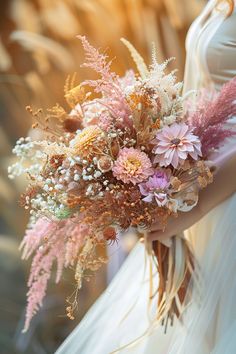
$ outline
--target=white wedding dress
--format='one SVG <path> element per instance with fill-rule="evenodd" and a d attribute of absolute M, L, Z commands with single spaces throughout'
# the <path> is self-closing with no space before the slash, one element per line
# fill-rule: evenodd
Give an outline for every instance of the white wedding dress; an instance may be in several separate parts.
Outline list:
<path fill-rule="evenodd" d="M 201 276 L 201 282 L 200 287 L 193 282 L 192 301 L 186 309 L 181 322 L 175 318 L 173 326 L 169 325 L 165 335 L 163 326 L 155 322 L 156 304 L 155 299 L 149 304 L 149 275 L 145 260 L 145 253 L 143 244 L 138 244 L 129 256 L 111 284 L 100 298 L 93 306 L 82 321 L 56 352 L 56 354 L 108 354 L 112 353 L 131 354 L 236 354 L 236 193 L 215 208 L 189 229 L 185 233 L 193 248 L 195 256 L 200 264 Z M 216 1 L 212 0 L 192 25 L 187 38 L 187 58 L 185 76 L 185 90 L 214 86 L 218 90 L 226 82 L 236 75 L 236 11 L 227 19 L 224 12 L 215 10 Z M 236 144 L 236 138 L 229 140 L 221 149 L 221 154 Z M 231 120 L 232 128 L 236 128 L 236 120 Z M 155 286 L 159 278 L 155 275 Z"/>

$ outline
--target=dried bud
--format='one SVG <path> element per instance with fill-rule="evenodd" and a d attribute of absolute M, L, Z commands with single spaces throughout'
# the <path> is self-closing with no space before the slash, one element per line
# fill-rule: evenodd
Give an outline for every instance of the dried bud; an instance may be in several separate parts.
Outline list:
<path fill-rule="evenodd" d="M 132 202 L 136 202 L 140 200 L 141 198 L 140 191 L 135 189 L 131 191 L 130 194 L 130 199 Z"/>
<path fill-rule="evenodd" d="M 64 122 L 63 127 L 67 132 L 72 133 L 76 132 L 77 130 L 82 128 L 82 123 L 79 119 L 72 116 L 73 117 L 70 117 L 66 118 Z"/>
<path fill-rule="evenodd" d="M 65 155 L 63 154 L 59 155 L 61 154 L 56 154 L 58 155 L 53 155 L 50 159 L 50 163 L 52 166 L 52 167 L 56 169 L 57 168 L 62 165 L 63 161 L 65 157 Z"/>
<path fill-rule="evenodd" d="M 111 170 L 113 166 L 113 162 L 111 158 L 108 156 L 102 156 L 98 161 L 97 165 L 101 172 L 107 172 Z"/>
<path fill-rule="evenodd" d="M 119 152 L 119 143 L 118 145 L 117 141 L 113 140 L 111 143 L 111 152 L 113 156 L 113 157 L 117 157 Z"/>
<path fill-rule="evenodd" d="M 172 177 L 174 178 L 171 178 L 171 182 L 172 188 L 176 191 L 178 191 L 181 185 L 181 181 L 176 177 Z"/>
<path fill-rule="evenodd" d="M 116 230 L 115 231 L 114 227 L 110 227 L 112 226 L 108 227 L 103 231 L 103 235 L 106 240 L 109 241 L 107 240 L 115 241 L 117 237 Z"/>

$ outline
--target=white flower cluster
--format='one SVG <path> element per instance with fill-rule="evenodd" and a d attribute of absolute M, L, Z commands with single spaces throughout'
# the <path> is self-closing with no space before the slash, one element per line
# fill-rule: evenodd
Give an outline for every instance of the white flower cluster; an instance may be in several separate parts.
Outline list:
<path fill-rule="evenodd" d="M 47 216 L 52 219 L 55 215 L 58 219 L 58 217 L 64 213 L 65 213 L 66 209 L 65 205 L 59 201 L 58 200 L 58 196 L 55 192 L 53 195 L 49 195 L 46 193 L 38 193 L 35 197 L 31 199 L 30 221 L 30 225 L 33 225 L 36 221 L 41 215 Z M 63 196 L 60 197 L 63 199 Z M 27 206 L 26 209 L 28 208 Z"/>
<path fill-rule="evenodd" d="M 43 166 L 42 162 L 45 160 L 46 156 L 42 151 L 38 150 L 36 146 L 37 142 L 32 142 L 30 137 L 22 138 L 17 141 L 15 146 L 12 151 L 20 160 L 13 165 L 8 167 L 8 175 L 10 179 L 14 179 L 14 178 L 23 174 L 29 174 L 32 176 L 37 177 L 40 173 Z"/>
<path fill-rule="evenodd" d="M 87 160 L 82 160 L 83 167 L 81 175 L 75 176 L 76 178 L 77 176 L 76 180 L 78 180 L 81 178 L 85 181 L 91 181 L 100 178 L 102 175 L 102 173 L 97 167 L 98 158 L 94 157 L 92 162 L 89 163 Z"/>
<path fill-rule="evenodd" d="M 125 133 L 121 129 L 117 129 L 113 130 L 111 128 L 107 134 L 107 137 L 111 139 L 122 137 Z"/>
<path fill-rule="evenodd" d="M 150 93 L 149 98 L 151 102 L 149 113 L 153 116 L 154 120 L 157 116 L 161 118 L 160 126 L 161 128 L 166 125 L 171 125 L 176 122 L 179 122 L 183 117 L 183 101 L 181 94 L 183 84 L 182 82 L 178 82 L 174 71 L 167 74 L 165 72 L 168 63 L 174 59 L 171 58 L 161 64 L 158 63 L 156 55 L 156 50 L 154 44 L 152 50 L 152 63 L 148 68 L 143 59 L 133 46 L 126 40 L 122 39 L 123 42 L 129 50 L 137 66 L 140 75 L 139 79 L 132 80 L 125 90 L 126 96 L 130 96 L 133 92 L 139 94 L 146 90 L 146 92 Z M 140 105 L 137 109 L 141 108 L 141 102 Z"/>
<path fill-rule="evenodd" d="M 151 89 L 155 90 L 154 98 L 158 99 L 160 103 L 161 123 L 161 128 L 165 125 L 170 125 L 176 122 L 183 112 L 183 104 L 181 94 L 183 84 L 181 82 L 176 83 L 176 77 L 174 71 L 167 75 L 164 72 L 167 62 L 161 65 L 158 64 L 154 65 L 152 70 L 150 70 L 149 77 L 143 81 L 144 86 Z"/>

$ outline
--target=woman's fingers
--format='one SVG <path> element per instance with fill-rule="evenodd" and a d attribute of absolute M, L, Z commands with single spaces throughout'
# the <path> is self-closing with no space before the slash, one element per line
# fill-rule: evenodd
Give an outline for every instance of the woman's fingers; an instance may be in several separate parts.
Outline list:
<path fill-rule="evenodd" d="M 164 235 L 162 230 L 158 230 L 160 231 L 156 231 L 150 232 L 148 234 L 148 240 L 153 241 L 157 240 L 161 240 L 165 238 L 166 238 L 165 233 Z"/>
<path fill-rule="evenodd" d="M 162 230 L 160 231 L 154 232 L 150 232 L 148 235 L 148 240 L 151 241 L 158 241 L 164 244 L 165 246 L 170 247 L 172 243 L 171 237 L 169 237 L 165 232 L 164 234 Z"/>
<path fill-rule="evenodd" d="M 161 223 L 156 223 L 152 225 L 151 224 L 150 231 L 152 232 L 156 232 L 164 230 L 163 229 L 163 227 L 159 224 Z"/>
<path fill-rule="evenodd" d="M 167 247 L 171 247 L 172 243 L 172 238 L 166 238 L 162 240 L 161 243 Z"/>

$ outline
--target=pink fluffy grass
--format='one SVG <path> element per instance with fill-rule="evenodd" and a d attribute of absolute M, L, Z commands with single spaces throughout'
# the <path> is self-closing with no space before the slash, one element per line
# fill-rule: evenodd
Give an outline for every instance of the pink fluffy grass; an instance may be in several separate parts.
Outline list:
<path fill-rule="evenodd" d="M 83 244 L 88 231 L 87 226 L 80 223 L 76 219 L 71 219 L 59 221 L 52 221 L 46 218 L 40 218 L 31 229 L 28 229 L 24 238 L 21 244 L 21 248 L 23 251 L 22 258 L 27 259 L 34 254 L 28 284 L 29 290 L 27 294 L 27 298 L 26 319 L 24 329 L 24 333 L 28 330 L 31 320 L 41 306 L 46 293 L 47 284 L 52 272 L 53 265 L 55 262 L 57 266 L 56 277 L 56 283 L 59 283 L 62 273 L 64 267 L 73 266 L 80 248 Z"/>
<path fill-rule="evenodd" d="M 225 124 L 227 120 L 236 115 L 236 77 L 230 81 L 223 86 L 221 90 L 211 102 L 207 95 L 202 94 L 201 99 L 197 105 L 197 109 L 193 113 L 189 115 L 188 120 L 188 124 L 194 128 L 194 133 L 200 138 L 202 149 L 203 158 L 206 158 L 208 156 L 212 149 L 216 149 L 219 148 L 223 141 L 228 137 L 235 135 L 235 131 L 228 129 Z"/>

